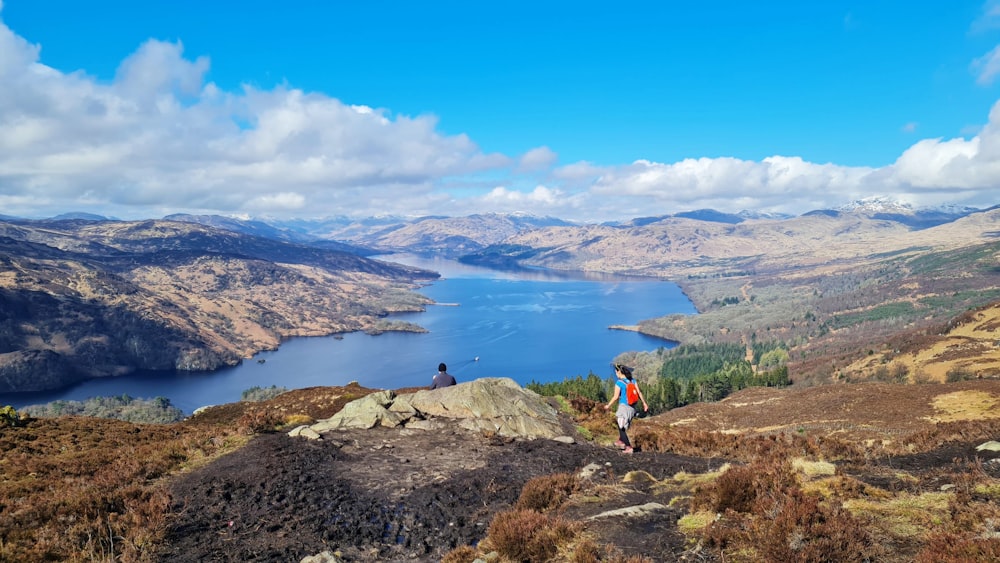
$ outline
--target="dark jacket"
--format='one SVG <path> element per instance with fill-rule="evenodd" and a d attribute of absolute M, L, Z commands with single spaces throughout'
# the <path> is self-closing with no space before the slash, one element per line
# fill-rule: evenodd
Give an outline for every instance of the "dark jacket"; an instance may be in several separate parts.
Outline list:
<path fill-rule="evenodd" d="M 432 384 L 430 389 L 436 389 L 454 385 L 457 383 L 454 377 L 446 372 L 438 372 L 438 374 L 433 377 Z"/>

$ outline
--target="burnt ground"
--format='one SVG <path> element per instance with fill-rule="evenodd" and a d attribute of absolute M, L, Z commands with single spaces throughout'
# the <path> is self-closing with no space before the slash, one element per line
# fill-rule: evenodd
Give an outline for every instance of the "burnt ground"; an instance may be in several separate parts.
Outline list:
<path fill-rule="evenodd" d="M 660 481 L 681 471 L 701 473 L 718 468 L 724 460 L 646 451 L 624 456 L 615 449 L 583 440 L 571 445 L 548 440 L 519 441 L 473 434 L 456 428 L 432 431 L 379 428 L 329 432 L 321 442 L 274 433 L 257 436 L 246 446 L 199 469 L 169 479 L 172 502 L 168 535 L 156 559 L 163 561 L 293 561 L 329 550 L 345 561 L 437 561 L 454 547 L 475 544 L 483 538 L 494 515 L 514 506 L 524 484 L 532 478 L 562 472 L 576 472 L 592 463 L 598 468 L 583 502 L 570 502 L 560 509 L 566 518 L 586 522 L 585 532 L 601 545 L 613 545 L 626 555 L 641 555 L 656 561 L 713 561 L 711 552 L 693 550 L 675 526 L 682 509 L 666 508 L 644 517 L 586 519 L 607 511 L 654 502 L 668 504 L 670 499 L 644 481 L 622 483 L 627 472 L 641 469 Z M 745 390 L 720 403 L 692 405 L 640 421 L 636 434 L 673 425 L 711 432 L 745 429 L 769 434 L 778 429 L 858 441 L 918 435 L 932 428 L 933 398 L 959 389 L 995 393 L 997 382 L 967 382 L 959 384 L 890 387 L 882 385 L 831 386 L 806 390 Z M 993 479 L 1000 479 L 1000 453 L 975 450 L 985 439 L 1000 439 L 986 419 L 981 430 L 963 426 L 935 445 L 933 435 L 913 455 L 881 455 L 838 464 L 838 473 L 886 491 L 924 492 L 955 484 L 955 478 L 973 466 Z M 348 400 L 366 392 L 362 387 L 308 389 L 279 396 L 271 407 L 321 418 L 331 416 Z M 219 408 L 207 417 L 233 415 Z"/>
<path fill-rule="evenodd" d="M 483 436 L 456 429 L 433 431 L 378 428 L 327 433 L 324 440 L 314 441 L 278 433 L 258 436 L 242 449 L 172 481 L 173 515 L 165 549 L 158 554 L 161 561 L 293 561 L 325 551 L 336 552 L 346 561 L 437 561 L 455 546 L 475 544 L 484 537 L 493 515 L 514 505 L 525 482 L 535 477 L 563 472 L 576 472 L 589 464 L 598 464 L 593 479 L 617 485 L 616 493 L 573 508 L 573 519 L 652 501 L 641 483 L 620 487 L 621 479 L 628 471 L 643 470 L 660 480 L 682 471 L 698 473 L 719 467 L 722 461 L 640 451 L 630 455 L 582 441 L 566 444 L 549 440 L 522 441 Z M 626 555 L 645 555 L 659 561 L 679 560 L 685 550 L 684 539 L 674 525 L 681 512 L 665 509 L 672 513 L 629 519 L 620 531 L 614 518 L 603 518 L 588 530 L 600 543 L 612 542 Z"/>
<path fill-rule="evenodd" d="M 242 449 L 172 481 L 172 525 L 159 561 L 295 561 L 325 551 L 335 552 L 345 561 L 437 561 L 454 547 L 478 543 L 496 513 L 513 507 L 525 482 L 537 476 L 577 471 L 594 463 L 593 483 L 609 485 L 607 494 L 593 493 L 589 502 L 568 504 L 563 515 L 578 522 L 611 510 L 653 502 L 667 504 L 662 496 L 653 498 L 647 481 L 621 483 L 626 473 L 640 469 L 660 481 L 681 471 L 700 473 L 719 468 L 723 461 L 642 451 L 629 455 L 587 442 L 565 444 L 548 440 L 522 441 L 486 437 L 457 429 L 434 431 L 375 428 L 327 433 L 324 440 L 312 441 L 276 433 L 258 436 Z M 976 460 L 995 478 L 1000 478 L 999 453 L 976 451 L 973 443 L 956 443 L 929 452 L 841 466 L 841 471 L 865 483 L 890 490 L 935 489 L 948 482 L 956 465 Z M 626 555 L 641 555 L 657 561 L 713 561 L 712 554 L 691 550 L 675 523 L 684 513 L 668 507 L 647 516 L 599 519 L 585 528 L 600 544 L 613 545 Z M 923 476 L 919 481 L 899 477 L 901 469 Z"/>

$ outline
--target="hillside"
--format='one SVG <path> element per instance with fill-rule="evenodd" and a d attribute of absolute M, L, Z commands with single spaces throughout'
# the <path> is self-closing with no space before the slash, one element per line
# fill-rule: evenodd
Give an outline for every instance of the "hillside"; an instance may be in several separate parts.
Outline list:
<path fill-rule="evenodd" d="M 260 350 L 276 348 L 283 338 L 375 329 L 380 318 L 393 311 L 420 311 L 428 300 L 411 291 L 418 283 L 437 277 L 432 273 L 340 252 L 234 233 L 190 223 L 162 221 L 121 222 L 117 221 L 0 222 L 0 392 L 54 389 L 84 378 L 123 374 L 134 370 L 207 370 L 234 364 Z"/>
<path fill-rule="evenodd" d="M 520 250 L 521 261 L 526 264 L 564 269 L 638 273 L 675 279 L 689 276 L 730 274 L 741 272 L 774 273 L 781 271 L 815 270 L 859 265 L 889 254 L 915 254 L 923 251 L 951 249 L 993 240 L 1000 229 L 1000 208 L 969 215 L 945 224 L 918 231 L 900 222 L 853 213 L 815 213 L 781 220 L 752 220 L 731 224 L 673 217 L 640 226 L 608 226 L 552 227 L 534 230 L 508 238 L 504 243 Z"/>
<path fill-rule="evenodd" d="M 853 363 L 883 350 L 894 337 L 916 343 L 966 311 L 1000 300 L 1000 284 L 996 275 L 1000 262 L 1000 209 L 969 214 L 945 224 L 918 230 L 897 221 L 871 218 L 871 214 L 838 212 L 809 214 L 791 219 L 748 220 L 735 224 L 670 217 L 640 226 L 555 227 L 522 233 L 478 254 L 478 261 L 488 263 L 542 265 L 547 267 L 612 272 L 639 272 L 676 281 L 699 310 L 698 316 L 674 315 L 640 321 L 634 330 L 686 344 L 709 342 L 777 342 L 790 352 L 789 375 L 798 383 L 826 383 L 848 379 L 889 378 L 911 382 L 926 377 L 943 380 L 938 368 L 923 372 L 917 364 L 898 362 L 891 375 L 883 368 L 862 369 Z M 983 366 L 970 371 L 996 377 L 997 371 Z M 965 363 L 976 362 L 976 355 L 967 348 Z"/>
<path fill-rule="evenodd" d="M 357 243 L 388 250 L 403 250 L 416 253 L 428 253 L 449 257 L 458 257 L 478 252 L 491 245 L 500 243 L 520 233 L 529 232 L 539 228 L 570 224 L 562 220 L 524 215 L 479 214 L 465 217 L 427 217 L 386 229 L 365 233 L 353 232 L 351 240 Z"/>
<path fill-rule="evenodd" d="M 874 375 L 881 370 L 890 373 L 902 371 L 915 374 L 915 380 L 941 382 L 951 379 L 955 380 L 967 377 L 986 378 L 1000 378 L 1000 302 L 995 302 L 966 312 L 950 322 L 940 330 L 920 338 L 906 338 L 898 335 L 889 341 L 891 345 L 855 362 L 846 368 L 848 372 Z"/>
<path fill-rule="evenodd" d="M 1000 297 L 995 276 L 1000 209 L 951 215 L 957 219 L 919 230 L 901 220 L 903 209 L 865 206 L 845 211 L 816 212 L 793 218 L 754 219 L 703 212 L 651 218 L 622 225 L 570 225 L 552 218 L 488 214 L 461 218 L 429 217 L 407 221 L 386 219 L 337 223 L 360 246 L 460 256 L 468 262 L 642 274 L 670 279 L 680 284 L 702 314 L 695 318 L 650 319 L 637 325 L 641 332 L 682 342 L 767 339 L 783 341 L 791 349 L 797 378 L 829 382 L 858 357 L 864 343 L 884 341 L 896 332 L 924 330 Z M 152 221 L 131 222 L 82 220 L 1 222 L 7 268 L 0 269 L 4 302 L 8 329 L 0 334 L 0 382 L 6 390 L 45 389 L 93 376 L 123 373 L 135 369 L 208 369 L 233 364 L 259 350 L 274 348 L 283 337 L 373 329 L 379 317 L 394 310 L 420 310 L 425 300 L 406 291 L 431 275 L 315 245 L 359 249 L 328 240 L 307 244 L 278 240 L 319 237 L 303 227 L 273 227 L 261 222 L 213 217 L 185 217 L 186 222 Z M 31 324 L 17 323 L 27 310 L 37 311 Z M 333 228 L 334 223 L 318 223 L 309 229 Z M 115 337 L 132 333 L 128 346 Z M 274 238 L 251 236 L 237 231 L 266 234 Z M 167 346 L 146 346 L 158 338 Z M 234 230 L 220 230 L 199 223 L 218 225 Z"/>
<path fill-rule="evenodd" d="M 272 431 L 333 415 L 352 400 L 374 391 L 357 385 L 291 391 L 264 403 L 240 403 L 212 408 L 181 423 L 159 426 L 69 417 L 29 421 L 24 426 L 1 428 L 0 556 L 6 560 L 114 558 L 126 561 L 244 561 L 250 559 L 294 561 L 325 552 L 329 561 L 470 561 L 491 554 L 497 561 L 789 561 L 939 561 L 1000 555 L 1000 544 L 991 525 L 1000 515 L 1000 453 L 976 447 L 1000 434 L 1000 384 L 994 380 L 932 385 L 869 384 L 780 390 L 760 388 L 742 391 L 719 403 L 694 405 L 637 421 L 631 433 L 641 451 L 625 457 L 612 447 L 612 416 L 586 400 L 564 405 L 563 418 L 578 429 L 575 443 L 507 439 L 446 426 L 428 430 L 388 429 L 336 430 L 315 442 Z"/>

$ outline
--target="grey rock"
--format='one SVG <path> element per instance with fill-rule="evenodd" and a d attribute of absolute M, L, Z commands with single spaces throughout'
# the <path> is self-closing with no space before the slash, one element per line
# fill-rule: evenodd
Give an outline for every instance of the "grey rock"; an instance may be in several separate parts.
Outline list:
<path fill-rule="evenodd" d="M 991 451 L 1000 451 L 1000 442 L 996 441 L 988 441 L 976 447 L 976 451 L 982 451 L 986 450 Z"/>
<path fill-rule="evenodd" d="M 639 505 L 608 511 L 589 517 L 588 520 L 592 520 L 609 517 L 639 517 L 665 510 L 667 510 L 666 506 L 660 503 L 651 502 L 643 505 Z"/>
<path fill-rule="evenodd" d="M 325 551 L 318 554 L 306 557 L 301 559 L 300 563 L 342 563 L 343 560 L 334 554 L 328 551 Z"/>
<path fill-rule="evenodd" d="M 579 470 L 578 477 L 582 480 L 589 480 L 600 471 L 604 471 L 604 467 L 595 463 L 590 463 Z"/>
<path fill-rule="evenodd" d="M 572 438 L 564 435 L 556 410 L 537 394 L 522 387 L 509 378 L 484 378 L 440 389 L 395 395 L 392 391 L 380 391 L 349 403 L 333 417 L 318 421 L 309 428 L 319 434 L 337 429 L 354 428 L 368 429 L 378 425 L 389 427 L 404 426 L 408 429 L 435 429 L 450 425 L 469 430 L 517 438 L 558 438 L 565 443 L 572 443 Z"/>
<path fill-rule="evenodd" d="M 322 439 L 322 436 L 310 427 L 307 425 L 302 425 L 297 427 L 288 433 L 289 436 L 294 437 L 301 437 L 314 440 Z"/>

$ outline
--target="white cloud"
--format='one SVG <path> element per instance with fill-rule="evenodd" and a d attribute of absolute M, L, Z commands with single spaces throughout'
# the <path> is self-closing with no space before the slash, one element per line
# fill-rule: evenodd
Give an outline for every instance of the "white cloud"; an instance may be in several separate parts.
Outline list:
<path fill-rule="evenodd" d="M 688 159 L 672 164 L 666 164 L 640 160 L 630 165 L 607 169 L 594 184 L 593 192 L 600 195 L 628 195 L 643 196 L 655 201 L 671 202 L 685 207 L 699 206 L 699 202 L 717 199 L 723 200 L 750 195 L 758 199 L 794 198 L 806 192 L 819 191 L 826 192 L 837 188 L 859 183 L 861 178 L 870 173 L 870 169 L 842 167 L 830 164 L 822 165 L 807 162 L 798 157 L 771 156 L 759 162 L 728 158 L 712 158 Z"/>
<path fill-rule="evenodd" d="M 893 197 L 920 205 L 955 203 L 984 207 L 996 204 L 996 186 L 1000 184 L 1000 106 L 999 102 L 990 113 L 990 123 L 971 139 L 927 139 L 915 143 L 892 164 L 881 168 L 855 167 L 807 162 L 800 157 L 772 156 L 758 162 L 727 157 L 688 159 L 673 163 L 660 163 L 641 159 L 628 165 L 603 167 L 580 163 L 561 168 L 553 175 L 577 182 L 585 179 L 590 185 L 588 198 L 603 201 L 599 209 L 619 211 L 618 215 L 603 215 L 603 219 L 677 212 L 683 210 L 710 208 L 731 212 L 750 209 L 799 213 L 812 209 L 836 207 L 848 201 L 877 194 Z"/>
<path fill-rule="evenodd" d="M 282 86 L 267 91 L 246 87 L 241 92 L 227 93 L 205 80 L 210 64 L 208 57 L 185 58 L 182 44 L 149 40 L 121 63 L 112 83 L 102 83 L 82 72 L 64 73 L 39 63 L 39 50 L 0 23 L 0 138 L 0 192 L 9 204 L 4 213 L 43 214 L 47 206 L 60 205 L 51 211 L 114 209 L 126 216 L 147 216 L 152 208 L 233 213 L 264 208 L 323 214 L 345 213 L 367 206 L 374 189 L 392 201 L 409 201 L 411 196 L 426 197 L 440 179 L 510 166 L 511 160 L 503 155 L 485 154 L 465 135 L 440 134 L 435 116 L 390 116 L 387 111 L 359 105 L 352 106 L 325 95 Z"/>
<path fill-rule="evenodd" d="M 502 186 L 497 186 L 484 195 L 469 200 L 463 203 L 463 211 L 467 213 L 484 211 L 505 212 L 526 212 L 536 215 L 548 215 L 566 219 L 591 220 L 602 217 L 607 210 L 597 209 L 600 204 L 593 195 L 585 191 L 573 192 L 550 186 L 538 185 L 530 190 L 520 190 Z M 611 209 L 612 213 L 619 210 Z"/>
<path fill-rule="evenodd" d="M 386 109 L 346 104 L 323 93 L 307 92 L 285 85 L 264 91 L 250 86 L 229 93 L 208 81 L 209 57 L 186 58 L 182 44 L 149 40 L 124 60 L 110 84 L 81 72 L 65 73 L 42 64 L 39 48 L 0 24 L 0 213 L 35 217 L 77 210 L 128 218 L 149 217 L 180 211 L 233 214 L 315 216 L 342 214 L 463 214 L 486 211 L 524 211 L 580 220 L 621 219 L 709 207 L 730 212 L 751 209 L 798 213 L 876 194 L 932 203 L 950 202 L 984 206 L 996 204 L 996 186 L 1000 185 L 1000 109 L 994 105 L 987 124 L 963 138 L 918 140 L 887 167 L 873 168 L 814 163 L 795 156 L 775 155 L 756 162 L 729 157 L 687 159 L 671 163 L 640 160 L 618 166 L 602 166 L 583 161 L 557 167 L 557 152 L 542 144 L 515 158 L 482 152 L 469 136 L 442 134 L 435 115 L 401 116 Z M 983 58 L 977 67 L 980 80 L 990 82 L 1000 70 L 1000 47 Z M 902 128 L 914 133 L 916 122 Z"/>
<path fill-rule="evenodd" d="M 557 168 L 553 171 L 553 176 L 562 180 L 572 182 L 576 182 L 591 181 L 603 173 L 604 168 L 585 161 L 578 162 Z"/>
<path fill-rule="evenodd" d="M 997 46 L 988 53 L 974 60 L 971 65 L 971 69 L 976 76 L 976 83 L 984 86 L 992 84 L 994 79 L 1000 71 L 1000 46 Z"/>
<path fill-rule="evenodd" d="M 956 187 L 960 184 L 967 184 L 975 173 L 972 167 L 972 162 L 979 150 L 979 137 L 970 140 L 954 139 L 943 141 L 939 139 L 930 139 L 919 141 L 904 152 L 892 167 L 894 178 L 901 182 L 917 188 L 928 187 Z"/>
<path fill-rule="evenodd" d="M 538 186 L 531 192 L 522 192 L 515 190 L 510 190 L 504 187 L 500 186 L 492 190 L 482 198 L 485 203 L 503 207 L 517 206 L 527 204 L 531 205 L 535 204 L 550 205 L 557 203 L 562 192 L 542 186 Z"/>
<path fill-rule="evenodd" d="M 530 150 L 521 156 L 518 168 L 520 171 L 529 172 L 549 169 L 554 165 L 558 158 L 557 154 L 546 146 L 542 146 Z"/>
<path fill-rule="evenodd" d="M 905 133 L 915 133 L 918 127 L 918 123 L 914 122 L 908 122 L 902 126 L 901 131 Z"/>
<path fill-rule="evenodd" d="M 247 207 L 263 214 L 273 213 L 277 210 L 286 210 L 297 211 L 302 210 L 306 203 L 306 198 L 299 193 L 282 192 L 284 193 L 268 194 L 260 195 L 249 202 Z"/>
<path fill-rule="evenodd" d="M 171 105 L 177 103 L 177 97 L 188 96 L 194 97 L 199 94 L 210 63 L 208 57 L 200 57 L 193 62 L 184 60 L 182 44 L 151 40 L 146 42 L 134 53 L 124 60 L 118 68 L 115 79 L 115 88 L 122 93 L 122 97 L 134 101 L 162 102 Z"/>

